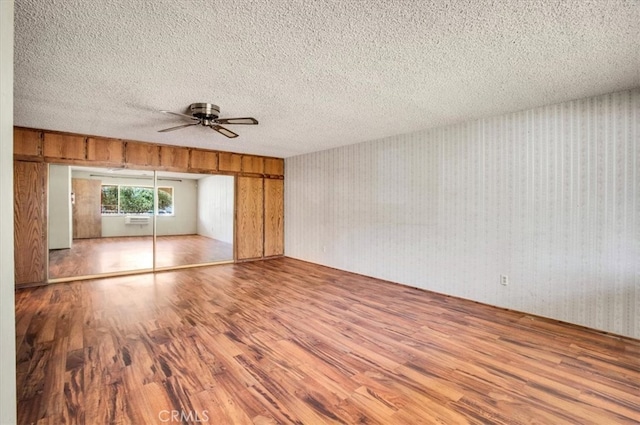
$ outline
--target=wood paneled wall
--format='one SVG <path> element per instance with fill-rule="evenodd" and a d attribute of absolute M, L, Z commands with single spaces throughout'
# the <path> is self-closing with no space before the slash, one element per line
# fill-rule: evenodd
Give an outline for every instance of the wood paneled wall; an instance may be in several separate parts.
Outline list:
<path fill-rule="evenodd" d="M 122 164 L 122 160 L 124 157 L 124 145 L 121 141 L 116 139 L 97 138 L 89 137 L 86 142 L 87 148 L 87 160 L 94 162 L 100 162 L 106 164 L 112 164 L 117 165 Z"/>
<path fill-rule="evenodd" d="M 91 136 L 17 127 L 14 130 L 14 159 L 19 160 L 94 166 L 101 166 L 219 174 L 250 175 L 280 179 L 284 176 L 284 159 L 228 152 L 212 151 L 201 149 Z"/>
<path fill-rule="evenodd" d="M 243 260 L 280 256 L 284 254 L 284 180 L 276 179 L 240 176 L 237 181 L 236 194 L 236 226 L 237 232 L 236 259 Z M 262 234 L 262 239 L 258 236 Z"/>
<path fill-rule="evenodd" d="M 46 177 L 46 163 L 160 170 L 197 173 L 235 175 L 237 182 L 235 236 L 236 260 L 248 260 L 283 255 L 284 251 L 284 201 L 283 197 L 284 159 L 183 147 L 27 128 L 14 127 L 14 163 L 40 163 Z M 35 238 L 38 229 L 25 229 L 25 225 L 34 220 L 33 216 L 36 212 L 16 206 L 16 223 L 21 222 L 20 232 L 16 231 L 16 266 L 20 260 L 24 271 L 15 277 L 18 284 L 45 279 L 47 247 L 46 240 L 46 197 L 39 200 L 20 198 L 21 203 L 38 204 L 41 210 L 35 220 L 41 225 L 45 236 L 44 240 Z M 22 180 L 32 177 L 27 166 L 17 165 L 23 174 L 16 175 L 16 185 L 32 184 Z M 33 252 L 35 257 L 45 253 L 43 258 L 33 259 L 28 252 Z"/>
<path fill-rule="evenodd" d="M 237 178 L 236 193 L 236 258 L 240 260 L 253 259 L 264 257 L 264 182 L 262 178 L 241 176 Z"/>
<path fill-rule="evenodd" d="M 42 133 L 40 132 L 27 129 L 18 128 L 14 128 L 14 158 L 17 159 L 26 158 L 24 159 L 41 158 L 42 156 Z"/>
<path fill-rule="evenodd" d="M 279 256 L 284 254 L 284 180 L 270 179 L 264 179 L 264 252 L 264 257 Z"/>
<path fill-rule="evenodd" d="M 15 279 L 16 283 L 24 284 L 43 283 L 46 279 L 47 251 L 46 188 L 46 177 L 47 169 L 44 163 L 20 161 L 14 161 L 14 235 Z"/>
<path fill-rule="evenodd" d="M 45 160 L 67 159 L 68 160 L 82 160 L 86 158 L 85 138 L 81 136 L 52 133 L 47 132 L 43 134 L 44 150 L 44 154 Z"/>

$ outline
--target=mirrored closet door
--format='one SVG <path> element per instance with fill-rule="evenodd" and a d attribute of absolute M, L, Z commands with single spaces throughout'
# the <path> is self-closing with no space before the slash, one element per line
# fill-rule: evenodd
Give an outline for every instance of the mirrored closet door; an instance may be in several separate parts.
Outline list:
<path fill-rule="evenodd" d="M 123 169 L 114 169 L 50 164 L 49 169 L 49 281 L 55 281 L 142 272 L 224 262 L 233 260 L 233 204 L 234 178 L 230 176 L 206 175 Z"/>
<path fill-rule="evenodd" d="M 233 260 L 234 180 L 234 176 L 175 173 L 158 171 L 157 176 L 158 198 L 158 211 L 156 226 L 155 269 L 173 268 L 190 265 L 214 263 Z M 168 199 L 174 200 L 169 204 Z"/>

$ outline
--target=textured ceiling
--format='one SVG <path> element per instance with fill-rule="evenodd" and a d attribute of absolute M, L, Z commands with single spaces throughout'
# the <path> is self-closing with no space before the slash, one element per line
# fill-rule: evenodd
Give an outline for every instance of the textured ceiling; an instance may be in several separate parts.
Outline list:
<path fill-rule="evenodd" d="M 154 142 L 286 157 L 491 115 L 640 86 L 640 2 L 636 0 L 487 1 L 335 0 L 186 1 L 182 0 L 15 0 L 15 125 Z M 156 112 L 159 108 L 182 112 L 193 102 L 210 102 L 221 106 L 221 117 L 256 116 L 259 126 L 228 126 L 241 136 L 232 140 L 200 126 L 169 133 L 156 133 L 160 129 L 181 124 L 180 119 Z"/>

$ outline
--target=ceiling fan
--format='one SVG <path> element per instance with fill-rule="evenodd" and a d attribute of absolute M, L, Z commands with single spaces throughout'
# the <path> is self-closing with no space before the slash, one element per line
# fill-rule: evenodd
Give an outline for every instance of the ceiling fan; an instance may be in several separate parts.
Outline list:
<path fill-rule="evenodd" d="M 258 121 L 254 118 L 249 117 L 235 118 L 219 118 L 220 110 L 219 106 L 208 103 L 194 103 L 189 106 L 190 115 L 163 110 L 159 112 L 174 115 L 191 120 L 193 121 L 189 123 L 164 129 L 157 132 L 169 132 L 192 126 L 200 125 L 208 127 L 217 132 L 229 138 L 233 138 L 238 137 L 238 134 L 218 124 L 233 125 L 257 125 Z"/>

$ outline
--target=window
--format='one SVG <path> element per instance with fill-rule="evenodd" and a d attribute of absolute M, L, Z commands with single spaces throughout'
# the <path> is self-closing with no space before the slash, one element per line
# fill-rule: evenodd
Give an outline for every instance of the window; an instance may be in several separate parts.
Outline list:
<path fill-rule="evenodd" d="M 152 214 L 154 207 L 153 187 L 145 186 L 117 185 L 102 185 L 101 204 L 102 215 L 132 214 Z M 163 215 L 173 215 L 174 211 L 173 196 L 174 191 L 172 187 L 158 187 L 157 191 L 158 197 L 158 214 Z"/>
<path fill-rule="evenodd" d="M 173 215 L 173 187 L 158 187 L 158 214 L 163 215 Z"/>
<path fill-rule="evenodd" d="M 118 214 L 119 209 L 118 206 L 118 185 L 102 185 L 101 208 L 102 214 Z"/>

